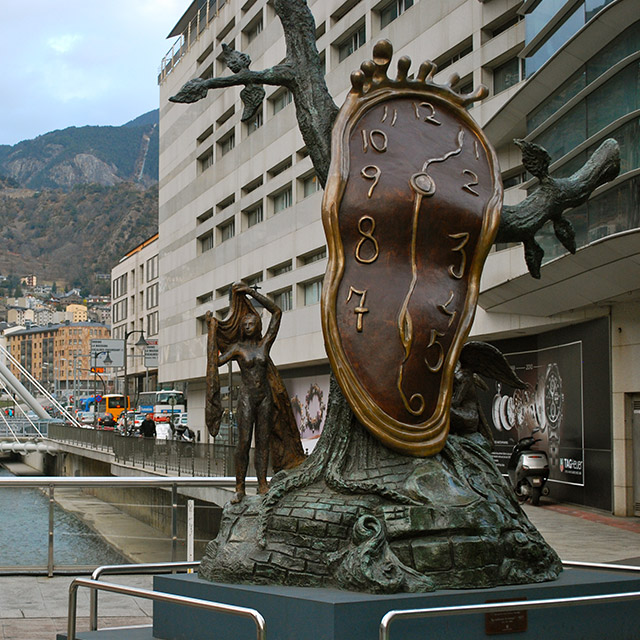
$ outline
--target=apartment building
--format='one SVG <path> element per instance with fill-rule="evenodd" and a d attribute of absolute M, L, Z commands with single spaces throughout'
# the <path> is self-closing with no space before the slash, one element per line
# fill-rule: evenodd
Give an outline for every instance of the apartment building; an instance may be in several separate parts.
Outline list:
<path fill-rule="evenodd" d="M 91 340 L 110 338 L 109 327 L 101 324 L 84 322 L 76 323 L 67 322 L 62 324 L 33 327 L 5 333 L 8 351 L 21 365 L 49 391 L 68 395 L 74 387 L 81 394 L 93 392 L 94 376 L 91 371 Z M 11 372 L 22 381 L 26 383 L 26 376 L 12 363 Z"/>
<path fill-rule="evenodd" d="M 126 340 L 127 375 L 129 379 L 129 394 L 133 397 L 140 391 L 157 388 L 157 369 L 156 365 L 147 367 L 149 360 L 145 358 L 145 349 L 137 345 L 141 337 L 150 344 L 156 345 L 158 340 L 159 312 L 158 234 L 155 234 L 126 254 L 112 270 L 111 275 L 112 294 L 111 313 L 112 339 Z"/>
<path fill-rule="evenodd" d="M 633 406 L 640 406 L 640 375 L 631 358 L 638 346 L 637 233 L 639 204 L 637 198 L 637 86 L 638 28 L 632 0 L 613 1 L 447 0 L 436 4 L 421 0 L 309 0 L 316 23 L 316 43 L 325 65 L 327 86 L 339 105 L 347 93 L 350 73 L 371 56 L 373 44 L 384 37 L 393 43 L 395 56 L 409 55 L 415 68 L 426 58 L 438 63 L 437 80 L 443 82 L 454 72 L 460 75 L 460 90 L 468 92 L 482 83 L 489 87 L 489 97 L 469 110 L 497 147 L 508 205 L 521 201 L 535 184 L 524 168 L 513 138 L 524 137 L 550 148 L 553 176 L 569 176 L 605 137 L 615 136 L 622 145 L 622 176 L 597 190 L 591 200 L 572 214 L 580 248 L 576 256 L 563 255 L 560 243 L 545 229 L 540 235 L 546 254 L 540 281 L 527 274 L 521 247 L 497 247 L 487 261 L 473 335 L 499 344 L 515 366 L 529 373 L 532 393 L 518 398 L 497 387 L 483 400 L 494 425 L 499 458 L 519 435 L 538 427 L 553 458 L 551 490 L 559 498 L 628 514 L 640 509 L 640 463 L 632 464 L 633 454 L 640 461 L 640 437 L 633 438 Z M 320 327 L 319 299 L 326 262 L 326 246 L 320 218 L 321 192 L 296 121 L 290 92 L 269 86 L 262 108 L 250 123 L 241 123 L 240 86 L 210 92 L 206 99 L 191 105 L 167 102 L 188 79 L 226 75 L 221 45 L 225 43 L 250 55 L 253 69 L 267 68 L 284 60 L 286 54 L 281 25 L 267 0 L 213 0 L 191 3 L 170 34 L 178 39 L 162 63 L 160 75 L 160 202 L 159 235 L 161 380 L 188 383 L 190 420 L 197 429 L 204 425 L 205 312 L 225 316 L 230 285 L 239 280 L 258 286 L 284 309 L 282 326 L 271 356 L 285 377 L 303 436 L 318 434 L 326 406 L 329 368 Z M 616 101 L 603 98 L 613 89 Z"/>

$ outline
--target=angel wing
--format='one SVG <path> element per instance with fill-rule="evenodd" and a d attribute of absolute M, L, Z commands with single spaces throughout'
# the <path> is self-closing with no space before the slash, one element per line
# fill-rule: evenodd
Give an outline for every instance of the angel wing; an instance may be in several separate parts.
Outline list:
<path fill-rule="evenodd" d="M 527 384 L 519 378 L 513 370 L 504 356 L 497 348 L 487 343 L 479 341 L 468 341 L 462 348 L 459 360 L 462 367 L 473 372 L 498 381 L 509 386 L 522 389 L 527 387 Z"/>

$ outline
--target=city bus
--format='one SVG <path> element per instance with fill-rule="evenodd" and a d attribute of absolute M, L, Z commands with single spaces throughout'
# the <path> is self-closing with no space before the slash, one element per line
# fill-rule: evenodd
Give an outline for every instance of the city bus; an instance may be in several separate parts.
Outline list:
<path fill-rule="evenodd" d="M 144 414 L 153 413 L 155 416 L 175 414 L 186 412 L 186 399 L 182 392 L 175 390 L 159 390 L 161 391 L 143 392 L 139 394 L 138 405 L 138 411 Z"/>
<path fill-rule="evenodd" d="M 125 409 L 130 409 L 130 397 L 125 408 L 125 396 L 120 394 L 97 395 L 98 400 L 97 413 L 110 413 L 117 422 L 121 414 Z M 87 412 L 95 410 L 95 401 L 93 396 L 78 399 L 82 410 Z"/>

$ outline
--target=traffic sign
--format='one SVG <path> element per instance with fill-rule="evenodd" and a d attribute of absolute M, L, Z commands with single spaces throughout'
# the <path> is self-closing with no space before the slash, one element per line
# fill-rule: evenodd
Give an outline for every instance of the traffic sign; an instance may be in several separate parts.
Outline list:
<path fill-rule="evenodd" d="M 98 367 L 124 367 L 124 340 L 108 339 L 91 339 L 91 365 Z"/>

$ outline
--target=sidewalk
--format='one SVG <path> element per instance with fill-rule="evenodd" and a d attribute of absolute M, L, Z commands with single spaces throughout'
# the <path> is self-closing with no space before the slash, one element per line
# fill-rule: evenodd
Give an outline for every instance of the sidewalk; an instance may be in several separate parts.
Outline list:
<path fill-rule="evenodd" d="M 544 503 L 539 507 L 525 506 L 525 510 L 530 519 L 563 560 L 630 564 L 640 566 L 640 518 L 620 518 L 600 512 L 571 506 Z M 0 640 L 54 640 L 56 632 L 66 631 L 68 587 L 73 578 L 67 576 L 51 578 L 14 576 L 0 577 Z M 108 593 L 100 593 L 99 627 L 151 624 L 152 602 Z M 88 591 L 82 588 L 78 593 L 78 630 L 88 630 Z M 152 576 L 110 576 L 108 581 L 147 588 L 152 588 Z"/>
<path fill-rule="evenodd" d="M 0 640 L 54 640 L 58 632 L 66 632 L 69 586 L 74 578 L 69 576 L 51 578 L 22 576 L 0 576 Z M 108 593 L 99 593 L 99 627 L 107 627 L 147 625 L 151 624 L 152 601 L 139 599 Z M 78 610 L 77 631 L 89 630 L 89 591 L 85 589 L 78 589 Z M 152 576 L 111 576 L 110 581 L 143 588 L 152 588 Z"/>

